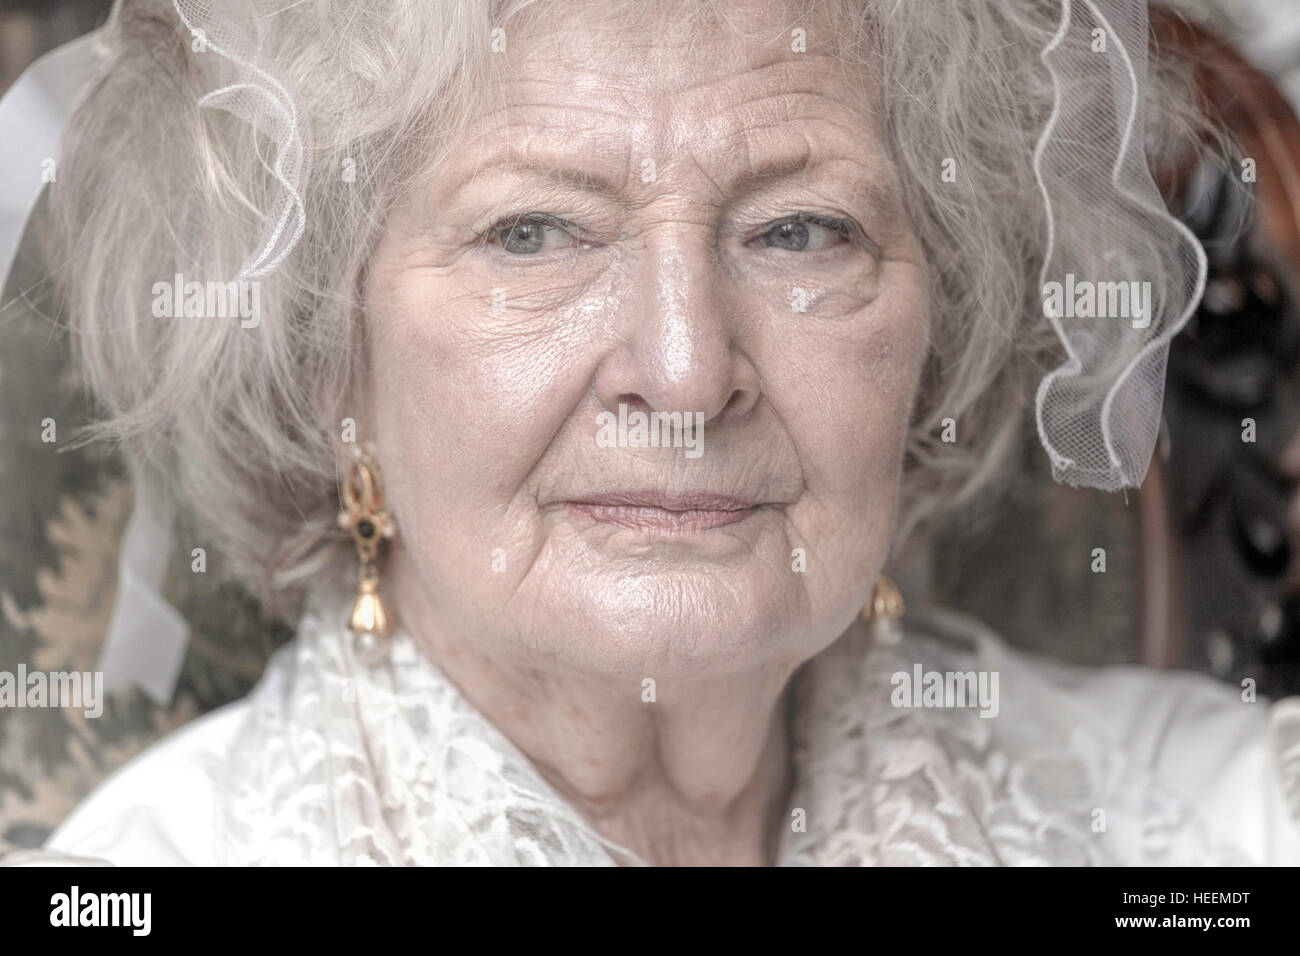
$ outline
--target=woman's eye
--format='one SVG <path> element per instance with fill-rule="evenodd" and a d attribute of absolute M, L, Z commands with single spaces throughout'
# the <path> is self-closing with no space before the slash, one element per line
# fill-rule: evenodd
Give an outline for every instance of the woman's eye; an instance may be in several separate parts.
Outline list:
<path fill-rule="evenodd" d="M 795 252 L 812 252 L 829 248 L 847 240 L 847 226 L 834 221 L 822 221 L 806 217 L 791 217 L 775 223 L 759 237 L 763 246 Z"/>
<path fill-rule="evenodd" d="M 513 217 L 491 228 L 488 235 L 489 241 L 497 244 L 506 252 L 512 255 L 529 256 L 577 245 L 577 238 L 558 221 L 546 216 L 530 214 Z"/>

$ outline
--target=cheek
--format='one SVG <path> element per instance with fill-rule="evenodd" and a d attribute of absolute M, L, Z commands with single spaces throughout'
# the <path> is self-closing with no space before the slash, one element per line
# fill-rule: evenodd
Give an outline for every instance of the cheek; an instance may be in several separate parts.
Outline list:
<path fill-rule="evenodd" d="M 628 271 L 622 262 L 593 257 L 575 258 L 572 267 L 508 276 L 478 263 L 458 263 L 455 268 L 432 268 L 403 262 L 416 254 L 401 250 L 379 253 L 367 296 L 374 334 L 371 361 L 377 415 L 401 424 L 393 433 L 404 441 L 417 441 L 432 462 L 430 476 L 452 483 L 442 487 L 500 502 L 502 494 L 513 494 L 585 397 L 599 355 L 592 343 L 602 339 L 626 292 L 622 287 Z"/>
<path fill-rule="evenodd" d="M 921 270 L 904 263 L 888 263 L 876 298 L 854 320 L 812 321 L 791 326 L 796 330 L 780 343 L 780 359 L 769 364 L 768 390 L 796 445 L 813 500 L 841 508 L 891 508 L 913 404 L 928 343 L 928 318 Z"/>
<path fill-rule="evenodd" d="M 903 456 L 913 407 L 929 340 L 929 322 L 925 287 L 920 270 L 907 266 L 892 270 L 894 281 L 885 282 L 862 335 L 827 353 L 821 388 L 809 389 L 811 399 L 822 412 L 811 416 L 806 453 L 801 450 L 810 493 L 808 526 L 819 529 L 822 555 L 838 573 L 808 584 L 830 605 L 846 600 L 855 608 L 862 598 L 854 589 L 879 573 L 891 550 L 896 521 Z"/>
<path fill-rule="evenodd" d="M 562 326 L 533 320 L 550 314 L 496 306 L 490 293 L 467 292 L 450 277 L 412 271 L 397 277 L 379 292 L 381 304 L 371 310 L 376 333 L 372 349 L 372 371 L 377 415 L 394 423 L 393 434 L 418 449 L 431 479 L 456 479 L 442 486 L 445 492 L 488 492 L 526 472 L 561 421 L 568 369 L 565 362 L 567 330 Z"/>
<path fill-rule="evenodd" d="M 394 509 L 408 547 L 419 555 L 421 566 L 439 580 L 464 576 L 463 569 L 485 566 L 494 547 L 514 555 L 531 552 L 537 547 L 537 510 L 529 482 L 537 463 L 555 442 L 586 393 L 592 371 L 582 363 L 603 317 L 600 295 L 569 288 L 516 285 L 501 289 L 499 282 L 477 281 L 472 269 L 453 273 L 410 267 L 387 276 L 377 269 L 368 292 L 373 333 L 370 356 L 376 431 Z M 510 575 L 490 575 L 491 585 L 503 584 Z"/>

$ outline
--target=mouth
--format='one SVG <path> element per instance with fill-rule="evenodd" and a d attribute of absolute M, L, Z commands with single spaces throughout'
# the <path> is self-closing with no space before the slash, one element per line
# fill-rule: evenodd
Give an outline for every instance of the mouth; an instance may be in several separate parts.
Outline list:
<path fill-rule="evenodd" d="M 669 495 L 653 492 L 639 492 L 598 495 L 564 502 L 569 512 L 596 522 L 651 534 L 678 535 L 696 534 L 744 521 L 760 509 L 760 504 L 723 495 Z"/>

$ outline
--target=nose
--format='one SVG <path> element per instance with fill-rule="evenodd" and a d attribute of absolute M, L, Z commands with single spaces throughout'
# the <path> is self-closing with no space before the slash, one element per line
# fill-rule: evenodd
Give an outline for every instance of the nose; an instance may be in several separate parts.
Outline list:
<path fill-rule="evenodd" d="M 630 269 L 622 290 L 623 305 L 617 317 L 617 345 L 601 364 L 595 382 L 597 397 L 605 409 L 617 413 L 618 404 L 648 407 L 649 411 L 703 413 L 705 422 L 718 424 L 738 422 L 750 413 L 760 396 L 759 374 L 739 342 L 745 323 L 728 305 L 728 297 L 707 230 L 695 225 L 660 237 L 641 250 Z"/>

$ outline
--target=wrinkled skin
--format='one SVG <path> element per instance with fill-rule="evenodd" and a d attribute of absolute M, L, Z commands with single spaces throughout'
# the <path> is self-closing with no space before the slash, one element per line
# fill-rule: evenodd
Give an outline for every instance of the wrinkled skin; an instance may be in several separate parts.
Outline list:
<path fill-rule="evenodd" d="M 772 859 L 791 781 L 784 715 L 790 674 L 852 626 L 889 551 L 906 428 L 928 342 L 925 269 L 872 108 L 817 43 L 819 23 L 807 23 L 808 52 L 794 52 L 779 4 L 752 3 L 735 16 L 749 37 L 724 24 L 656 31 L 588 12 L 551 14 L 531 36 L 511 36 L 511 69 L 497 107 L 481 114 L 424 194 L 395 210 L 369 270 L 371 429 L 398 527 L 384 582 L 399 617 L 450 677 L 603 832 L 655 862 L 759 863 Z M 628 410 L 703 413 L 702 455 L 689 459 L 682 448 L 599 447 L 598 414 Z M 602 494 L 615 505 L 593 510 L 571 505 Z M 645 493 L 665 507 L 620 502 Z"/>

